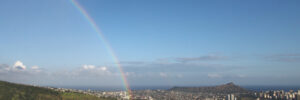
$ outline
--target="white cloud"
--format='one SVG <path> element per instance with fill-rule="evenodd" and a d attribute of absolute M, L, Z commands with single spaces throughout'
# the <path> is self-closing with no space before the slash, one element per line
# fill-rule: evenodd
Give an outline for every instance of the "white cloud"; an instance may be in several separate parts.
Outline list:
<path fill-rule="evenodd" d="M 180 62 L 184 62 L 199 61 L 214 61 L 223 60 L 227 59 L 227 57 L 219 55 L 205 55 L 207 56 L 193 57 L 187 57 L 177 58 L 175 59 Z"/>
<path fill-rule="evenodd" d="M 40 68 L 37 66 L 32 66 L 31 69 L 36 70 Z"/>
<path fill-rule="evenodd" d="M 245 78 L 247 76 L 243 75 L 239 74 L 239 75 L 236 76 L 240 78 Z"/>
<path fill-rule="evenodd" d="M 105 67 L 101 67 L 99 68 L 103 71 L 106 71 L 107 69 L 107 67 L 103 66 Z"/>
<path fill-rule="evenodd" d="M 41 72 L 42 71 L 39 66 L 32 66 L 31 68 L 31 72 Z"/>
<path fill-rule="evenodd" d="M 0 65 L 0 71 L 5 71 L 7 73 L 11 73 L 15 74 L 22 73 L 30 73 L 39 72 L 42 70 L 38 67 L 40 66 L 33 66 L 28 69 L 27 68 L 23 63 L 24 62 L 18 61 L 17 61 L 11 66 L 4 64 Z"/>
<path fill-rule="evenodd" d="M 13 64 L 13 69 L 16 70 L 26 70 L 26 66 L 20 61 L 16 61 L 14 65 Z"/>
<path fill-rule="evenodd" d="M 76 69 L 72 71 L 68 71 L 68 73 L 71 73 L 75 75 L 79 75 L 80 77 L 84 77 L 97 76 L 101 76 L 101 77 L 113 75 L 117 74 L 118 73 L 114 73 L 109 70 L 108 69 L 106 66 L 98 67 L 94 65 L 83 65 L 80 69 Z"/>
<path fill-rule="evenodd" d="M 83 67 L 82 68 L 86 70 L 93 69 L 95 69 L 95 66 L 93 65 L 83 65 Z"/>
<path fill-rule="evenodd" d="M 10 68 L 8 65 L 4 64 L 0 64 L 0 72 L 2 71 L 6 71 L 5 72 L 11 69 Z"/>
<path fill-rule="evenodd" d="M 222 78 L 222 75 L 218 74 L 208 74 L 208 77 L 211 78 Z"/>
<path fill-rule="evenodd" d="M 106 72 L 110 72 L 106 66 L 98 67 L 94 65 L 83 65 L 81 69 L 84 69 L 80 71 L 87 71 L 91 72 L 98 73 L 98 74 Z"/>
<path fill-rule="evenodd" d="M 177 74 L 177 78 L 182 78 L 184 76 L 181 74 Z"/>
<path fill-rule="evenodd" d="M 125 72 L 124 75 L 127 76 L 135 77 L 136 76 L 135 72 Z"/>
<path fill-rule="evenodd" d="M 162 77 L 167 77 L 167 74 L 162 72 L 161 72 L 158 74 Z"/>

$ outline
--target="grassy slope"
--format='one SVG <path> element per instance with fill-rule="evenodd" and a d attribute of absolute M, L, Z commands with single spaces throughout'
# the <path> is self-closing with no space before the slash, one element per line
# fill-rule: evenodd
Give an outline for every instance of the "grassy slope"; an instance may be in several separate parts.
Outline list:
<path fill-rule="evenodd" d="M 0 82 L 0 100 L 112 100 L 114 99 L 110 99 L 98 98 L 94 96 L 78 93 L 74 93 L 70 92 L 66 93 L 59 92 L 44 88 L 31 86 L 25 85 L 17 84 L 1 81 Z"/>
<path fill-rule="evenodd" d="M 88 95 L 79 93 L 73 93 L 70 92 L 66 93 L 61 93 L 62 97 L 62 100 L 115 100 L 117 99 L 109 98 L 99 98 L 95 96 Z"/>

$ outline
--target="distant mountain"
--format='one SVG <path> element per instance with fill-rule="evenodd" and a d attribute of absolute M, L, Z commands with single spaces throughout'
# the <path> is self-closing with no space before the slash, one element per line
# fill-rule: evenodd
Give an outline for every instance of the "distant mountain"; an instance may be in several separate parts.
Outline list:
<path fill-rule="evenodd" d="M 60 92 L 45 88 L 41 87 L 37 87 L 28 85 L 18 84 L 2 81 L 0 81 L 0 100 L 111 100 L 109 99 L 104 99 L 100 98 L 90 95 L 80 93 L 68 92 Z"/>
<path fill-rule="evenodd" d="M 247 90 L 239 86 L 238 86 L 231 82 L 232 83 L 228 83 L 223 85 L 215 86 L 199 87 L 174 87 L 168 90 L 173 91 L 191 92 L 195 92 L 210 93 L 224 93 L 228 94 L 233 93 L 246 93 L 251 92 Z"/>

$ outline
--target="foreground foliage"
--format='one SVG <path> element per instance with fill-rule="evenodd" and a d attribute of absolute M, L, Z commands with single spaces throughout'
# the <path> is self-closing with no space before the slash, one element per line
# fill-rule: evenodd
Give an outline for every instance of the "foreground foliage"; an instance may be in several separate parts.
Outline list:
<path fill-rule="evenodd" d="M 99 98 L 95 96 L 80 93 L 68 92 L 60 92 L 45 88 L 32 86 L 26 85 L 17 84 L 1 81 L 0 82 L 0 100 L 112 100 L 114 99 L 106 98 Z"/>

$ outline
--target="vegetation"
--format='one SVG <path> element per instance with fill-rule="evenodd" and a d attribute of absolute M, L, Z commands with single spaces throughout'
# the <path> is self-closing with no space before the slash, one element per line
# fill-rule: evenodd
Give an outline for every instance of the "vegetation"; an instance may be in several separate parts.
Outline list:
<path fill-rule="evenodd" d="M 116 100 L 112 98 L 98 98 L 98 97 L 85 94 L 72 92 L 63 92 L 65 93 L 61 93 L 62 99 L 63 100 Z"/>
<path fill-rule="evenodd" d="M 80 93 L 68 92 L 60 92 L 45 88 L 32 86 L 19 84 L 12 83 L 1 81 L 0 82 L 0 100 L 114 100 L 110 98 L 99 98 L 95 96 Z"/>

